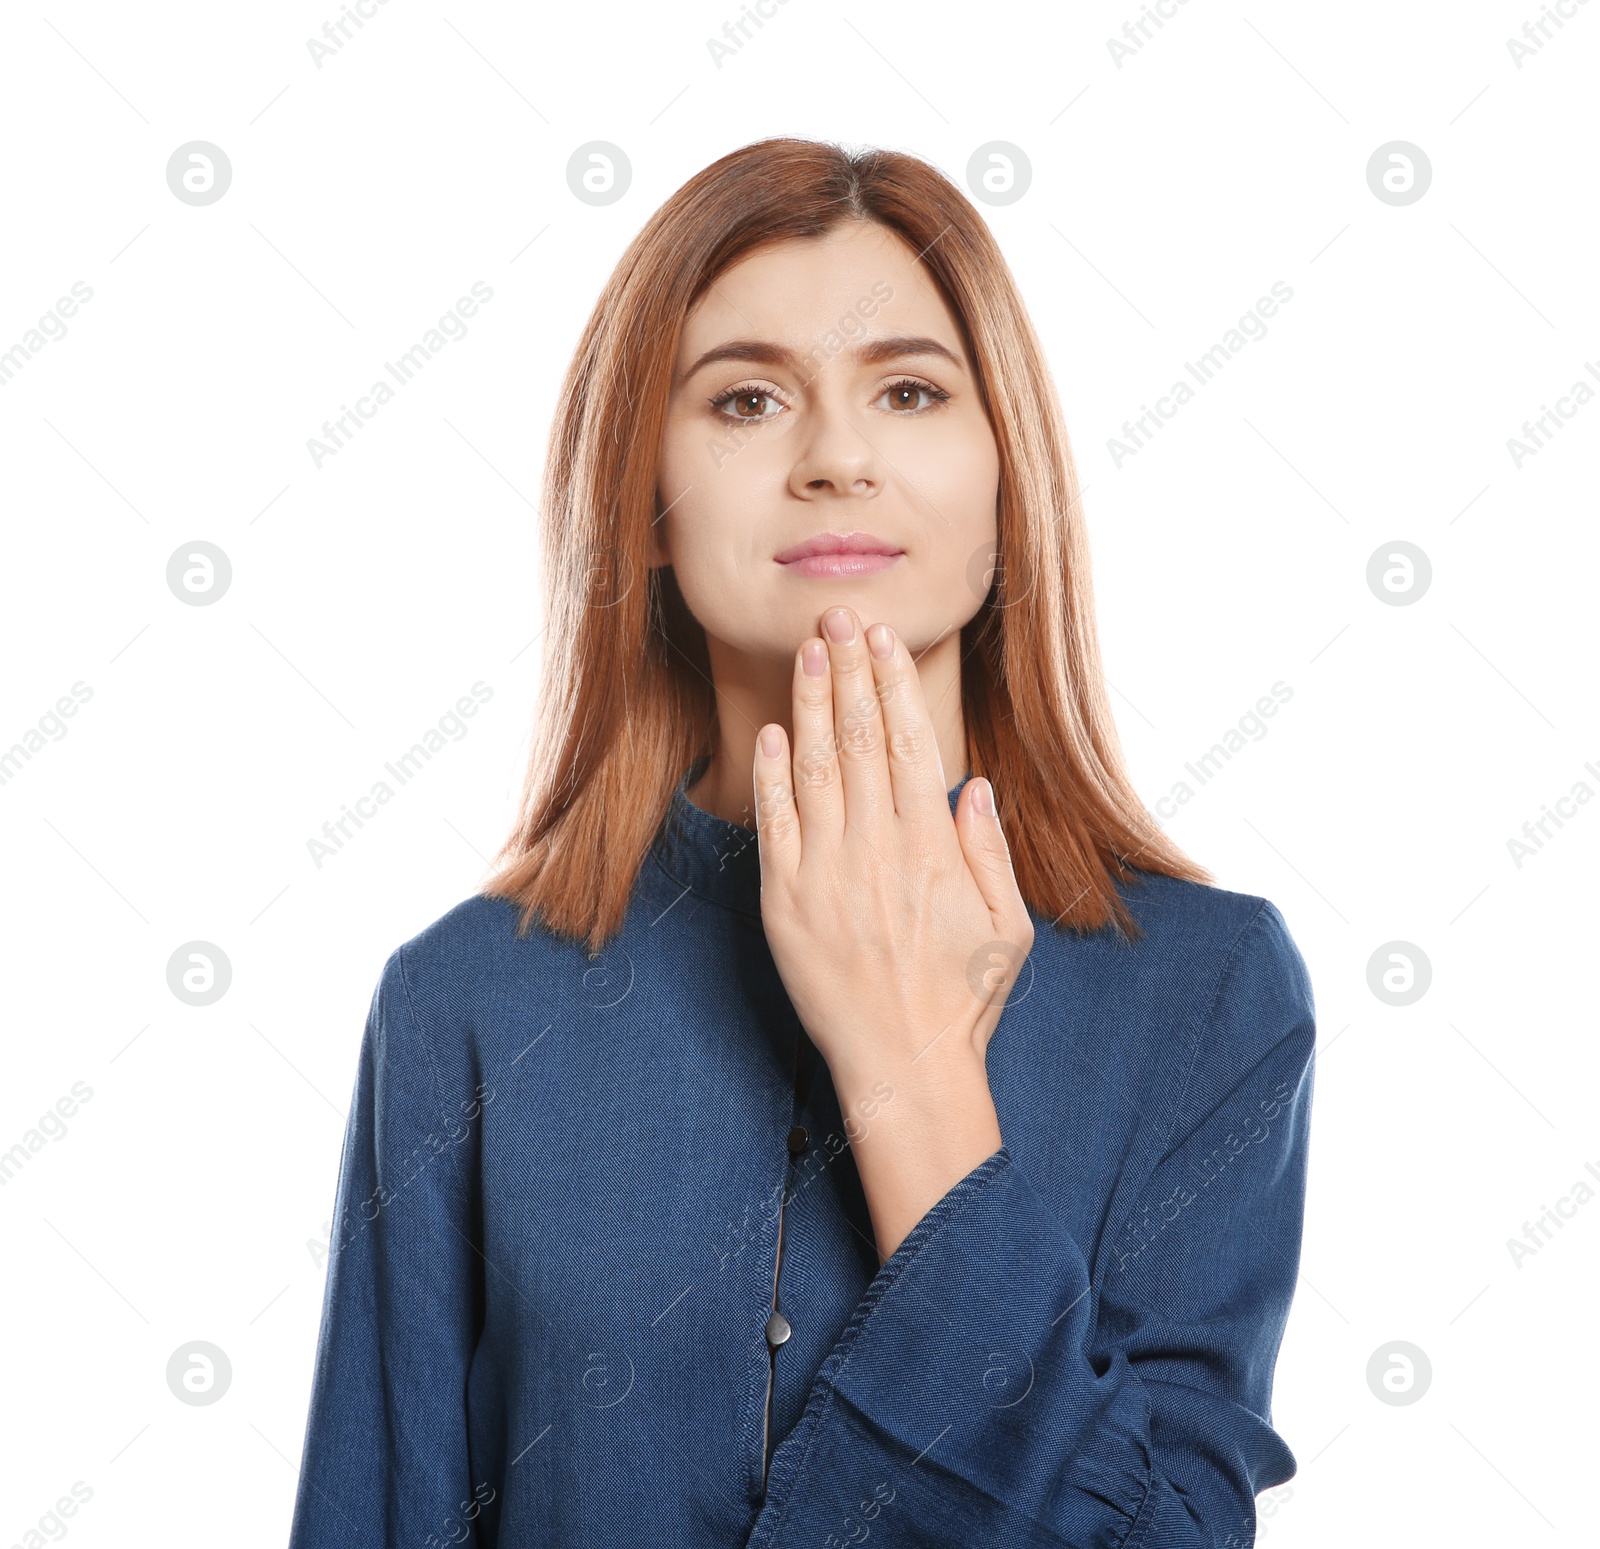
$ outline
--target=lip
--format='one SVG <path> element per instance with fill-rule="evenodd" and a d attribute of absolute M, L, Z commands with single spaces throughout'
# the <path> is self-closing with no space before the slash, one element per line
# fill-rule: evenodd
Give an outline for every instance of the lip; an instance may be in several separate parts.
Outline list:
<path fill-rule="evenodd" d="M 811 577 L 848 577 L 872 574 L 888 568 L 904 553 L 902 549 L 869 533 L 820 533 L 775 555 L 775 561 L 794 573 Z"/>
<path fill-rule="evenodd" d="M 815 554 L 784 565 L 787 572 L 808 577 L 831 578 L 846 578 L 870 575 L 891 567 L 902 555 L 898 553 L 890 555 L 875 553 Z"/>

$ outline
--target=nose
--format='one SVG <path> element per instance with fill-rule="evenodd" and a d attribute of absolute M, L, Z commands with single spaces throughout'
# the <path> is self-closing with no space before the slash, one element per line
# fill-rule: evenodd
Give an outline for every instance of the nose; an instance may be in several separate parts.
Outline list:
<path fill-rule="evenodd" d="M 830 497 L 871 498 L 882 488 L 881 458 L 862 428 L 841 406 L 812 402 L 796 443 L 796 458 L 790 474 L 790 491 L 800 498 L 813 500 Z"/>

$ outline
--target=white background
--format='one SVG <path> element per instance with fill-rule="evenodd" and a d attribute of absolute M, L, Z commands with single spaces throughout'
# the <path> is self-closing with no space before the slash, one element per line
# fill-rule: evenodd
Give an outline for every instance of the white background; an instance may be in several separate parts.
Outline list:
<path fill-rule="evenodd" d="M 1577 1206 L 1573 1187 L 1600 1158 L 1594 981 L 1599 810 L 1589 801 L 1519 866 L 1507 842 L 1579 783 L 1600 791 L 1594 663 L 1597 403 L 1518 468 L 1506 442 L 1600 361 L 1595 285 L 1598 3 L 1585 5 L 1518 69 L 1506 44 L 1537 11 L 1526 4 L 1186 4 L 1119 68 L 1107 46 L 1139 3 L 937 10 L 789 1 L 719 69 L 707 45 L 739 4 L 546 8 L 389 2 L 318 69 L 306 44 L 337 11 L 308 4 L 5 7 L 0 352 L 81 281 L 94 297 L 0 389 L 4 570 L 0 750 L 23 738 L 77 682 L 93 695 L 0 790 L 6 1001 L 0 1151 L 83 1081 L 93 1096 L 0 1187 L 4 1240 L 0 1543 L 19 1542 L 76 1480 L 94 1492 L 66 1527 L 81 1545 L 282 1545 L 288 1530 L 320 1309 L 325 1238 L 361 1028 L 383 958 L 478 885 L 513 813 L 541 652 L 534 506 L 554 393 L 587 311 L 626 241 L 682 180 L 739 143 L 781 132 L 917 151 L 961 180 L 978 145 L 1010 141 L 1033 167 L 1026 196 L 985 210 L 1046 343 L 1084 482 L 1107 671 L 1136 786 L 1152 806 L 1280 680 L 1293 697 L 1168 826 L 1221 883 L 1279 904 L 1311 967 L 1321 1027 L 1303 1275 L 1278 1368 L 1273 1417 L 1301 1471 L 1262 1505 L 1273 1545 L 1592 1543 L 1600 1198 Z M 469 330 L 320 470 L 306 443 L 479 280 L 494 290 Z M 320 869 L 306 843 L 480 679 L 493 693 L 468 730 Z M 1294 299 L 1146 448 L 1117 468 L 1107 442 L 1279 280 Z M 590 139 L 621 145 L 634 168 L 627 196 L 596 209 L 568 192 L 567 158 Z M 184 606 L 166 586 L 168 557 L 198 539 L 228 554 L 234 580 L 215 606 Z M 167 159 L 191 139 L 220 145 L 234 169 L 225 197 L 197 208 L 168 192 Z M 187 1406 L 166 1387 L 168 1357 L 194 1339 L 225 1350 L 234 1375 L 222 1402 Z M 1368 189 L 1367 160 L 1392 139 L 1420 145 L 1433 166 L 1426 196 L 1394 207 Z M 1415 1404 L 1380 1403 L 1365 1376 L 1373 1352 L 1399 1339 L 1427 1352 L 1433 1382 Z M 168 991 L 168 958 L 195 939 L 224 949 L 230 992 L 200 1009 Z M 1399 540 L 1427 554 L 1433 582 L 1410 606 L 1385 603 L 1366 584 L 1369 557 Z M 1394 940 L 1418 946 L 1433 968 L 1428 993 L 1398 1008 L 1368 989 L 1372 955 Z M 1519 1269 L 1506 1240 L 1564 1197 L 1573 1216 Z"/>

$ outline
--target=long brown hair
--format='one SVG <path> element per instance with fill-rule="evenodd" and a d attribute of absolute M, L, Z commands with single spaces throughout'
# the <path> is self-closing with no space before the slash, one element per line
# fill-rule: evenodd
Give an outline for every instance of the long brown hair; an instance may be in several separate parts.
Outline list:
<path fill-rule="evenodd" d="M 1022 896 L 1035 913 L 1073 930 L 1095 931 L 1112 921 L 1127 938 L 1140 933 L 1112 878 L 1136 880 L 1139 869 L 1205 883 L 1213 880 L 1167 838 L 1129 784 L 1105 691 L 1093 612 L 1089 554 L 1075 470 L 1048 366 L 1012 276 L 986 224 L 958 186 L 912 154 L 775 137 L 734 150 L 691 178 L 652 215 L 618 262 L 593 310 L 568 370 L 551 432 L 541 506 L 546 642 L 542 695 L 518 818 L 482 891 L 521 905 L 520 933 L 535 921 L 598 952 L 624 921 L 632 888 L 676 785 L 691 762 L 716 750 L 718 718 L 704 633 L 687 609 L 670 567 L 651 568 L 648 543 L 657 508 L 656 468 L 681 328 L 694 303 L 718 276 L 761 245 L 823 235 L 844 220 L 873 221 L 898 233 L 927 267 L 959 322 L 997 443 L 1001 471 L 992 588 L 961 635 L 961 691 L 969 771 L 992 780 Z"/>

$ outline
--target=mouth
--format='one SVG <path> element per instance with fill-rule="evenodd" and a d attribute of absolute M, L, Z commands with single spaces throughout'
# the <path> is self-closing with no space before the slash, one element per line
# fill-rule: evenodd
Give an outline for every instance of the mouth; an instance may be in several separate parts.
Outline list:
<path fill-rule="evenodd" d="M 872 574 L 890 567 L 905 553 L 902 548 L 867 533 L 821 533 L 778 553 L 773 559 L 790 573 L 810 577 L 850 577 Z"/>

